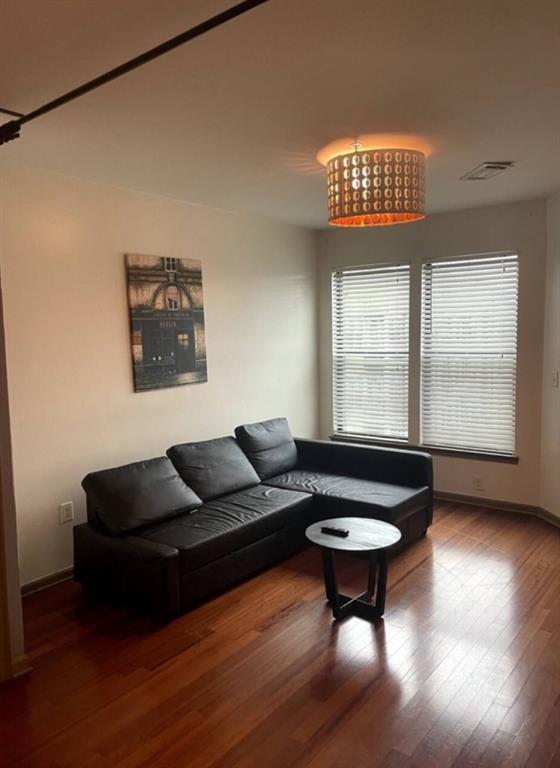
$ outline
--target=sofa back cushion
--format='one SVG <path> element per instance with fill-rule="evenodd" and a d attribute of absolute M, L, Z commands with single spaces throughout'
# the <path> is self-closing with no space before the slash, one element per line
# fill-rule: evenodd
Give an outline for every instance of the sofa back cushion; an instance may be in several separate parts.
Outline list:
<path fill-rule="evenodd" d="M 224 437 L 201 442 L 189 443 L 174 446 L 166 452 L 185 482 L 205 501 L 239 490 L 258 485 L 260 479 L 236 441 L 233 437 Z"/>
<path fill-rule="evenodd" d="M 146 525 L 179 515 L 201 506 L 203 501 L 185 484 L 168 458 L 162 457 L 87 474 L 82 483 L 87 495 L 89 519 L 112 535 L 124 534 Z"/>
<path fill-rule="evenodd" d="M 261 479 L 267 479 L 290 470 L 296 466 L 298 458 L 297 449 L 288 423 L 285 418 L 276 418 L 267 421 L 240 426 L 235 429 L 235 433 L 240 445 Z"/>

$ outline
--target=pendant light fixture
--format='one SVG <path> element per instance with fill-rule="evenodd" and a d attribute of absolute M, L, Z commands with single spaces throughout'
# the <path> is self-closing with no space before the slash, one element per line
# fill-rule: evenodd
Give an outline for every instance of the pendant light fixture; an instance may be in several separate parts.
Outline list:
<path fill-rule="evenodd" d="M 339 227 L 372 227 L 415 222 L 425 218 L 425 154 L 419 150 L 399 148 L 383 148 L 365 149 L 356 141 L 348 151 L 337 154 L 327 160 L 328 202 L 329 224 Z"/>

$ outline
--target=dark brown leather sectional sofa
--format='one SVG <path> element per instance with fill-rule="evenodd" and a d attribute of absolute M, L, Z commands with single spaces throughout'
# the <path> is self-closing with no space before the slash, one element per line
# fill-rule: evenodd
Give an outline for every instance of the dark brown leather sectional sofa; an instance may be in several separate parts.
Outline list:
<path fill-rule="evenodd" d="M 397 524 L 403 535 L 402 546 L 422 537 L 432 520 L 433 484 L 431 456 L 422 452 L 293 438 L 285 418 L 237 427 L 235 436 L 174 446 L 162 457 L 88 474 L 82 483 L 87 497 L 88 523 L 74 527 L 74 578 L 86 587 L 104 591 L 116 599 L 166 619 L 176 616 L 208 597 L 305 547 L 304 529 L 315 520 L 340 516 L 366 516 Z"/>

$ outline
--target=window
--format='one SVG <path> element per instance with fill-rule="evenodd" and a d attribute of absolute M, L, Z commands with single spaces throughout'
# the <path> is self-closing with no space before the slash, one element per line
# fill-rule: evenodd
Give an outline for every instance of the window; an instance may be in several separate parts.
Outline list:
<path fill-rule="evenodd" d="M 518 257 L 513 254 L 487 257 L 471 257 L 424 264 L 422 270 L 421 431 L 424 445 L 512 455 L 515 449 L 518 277 Z"/>
<path fill-rule="evenodd" d="M 166 257 L 165 260 L 165 270 L 169 272 L 175 272 L 176 270 L 176 258 L 172 258 Z"/>
<path fill-rule="evenodd" d="M 410 267 L 393 265 L 339 270 L 333 274 L 332 294 L 333 300 L 333 380 L 334 424 L 336 432 L 352 435 L 363 435 L 406 440 L 408 436 L 409 317 Z"/>
<path fill-rule="evenodd" d="M 409 442 L 432 448 L 505 456 L 515 456 L 518 292 L 519 270 L 518 255 L 505 253 L 441 259 L 413 267 L 387 264 L 335 270 L 332 280 L 333 319 L 333 424 L 336 434 Z M 411 346 L 409 350 L 409 300 L 413 309 Z M 409 371 L 409 351 L 413 362 Z"/>

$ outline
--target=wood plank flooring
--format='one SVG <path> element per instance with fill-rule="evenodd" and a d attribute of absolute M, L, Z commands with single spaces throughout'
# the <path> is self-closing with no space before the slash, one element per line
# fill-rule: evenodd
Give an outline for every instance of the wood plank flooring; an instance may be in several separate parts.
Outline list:
<path fill-rule="evenodd" d="M 427 537 L 391 562 L 386 615 L 375 627 L 355 617 L 334 624 L 324 599 L 320 552 L 313 548 L 272 569 L 164 627 L 82 593 L 74 583 L 65 583 L 24 599 L 27 645 L 35 671 L 0 688 L 0 765 L 4 768 L 171 768 L 473 768 L 543 768 L 560 765 L 560 530 L 528 516 L 442 503 Z M 363 589 L 366 565 L 340 556 L 341 588 L 355 592 Z"/>

